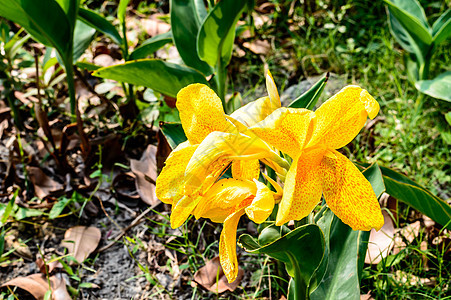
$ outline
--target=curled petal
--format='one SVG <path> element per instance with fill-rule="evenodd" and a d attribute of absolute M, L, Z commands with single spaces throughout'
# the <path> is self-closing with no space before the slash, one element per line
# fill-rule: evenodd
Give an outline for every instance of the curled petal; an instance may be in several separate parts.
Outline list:
<path fill-rule="evenodd" d="M 380 206 L 375 194 L 369 182 L 351 161 L 337 151 L 333 150 L 336 158 L 334 159 L 329 155 L 324 157 L 320 165 L 320 173 L 323 180 L 322 186 L 325 199 L 328 205 L 335 215 L 354 230 L 370 230 L 372 227 L 378 230 L 384 225 L 384 219 L 382 215 Z"/>
<path fill-rule="evenodd" d="M 275 203 L 273 192 L 264 184 L 254 179 L 254 182 L 257 187 L 257 192 L 254 198 L 249 206 L 245 210 L 246 214 L 248 215 L 250 219 L 257 223 L 261 223 L 265 221 L 271 214 L 273 210 Z"/>
<path fill-rule="evenodd" d="M 319 166 L 326 149 L 316 148 L 304 153 L 298 158 L 294 160 L 291 167 L 288 172 L 286 177 L 282 199 L 279 205 L 279 208 L 275 224 L 279 226 L 291 220 L 299 220 L 307 216 L 313 210 L 320 200 L 322 192 L 321 179 L 319 172 Z"/>
<path fill-rule="evenodd" d="M 280 100 L 278 105 L 274 105 L 274 104 L 269 97 L 264 97 L 258 99 L 243 106 L 231 114 L 230 117 L 231 117 L 248 127 L 252 126 L 259 122 L 263 120 L 275 110 L 280 107 Z"/>
<path fill-rule="evenodd" d="M 240 218 L 244 213 L 244 208 L 229 215 L 225 220 L 223 229 L 221 233 L 219 247 L 219 252 L 220 262 L 224 272 L 227 278 L 229 283 L 233 282 L 236 278 L 238 274 L 238 263 L 236 253 L 236 234 L 238 223 Z"/>
<path fill-rule="evenodd" d="M 230 178 L 228 179 L 222 179 L 215 183 L 207 192 L 203 198 L 198 204 L 193 213 L 196 218 L 210 218 L 213 222 L 222 223 L 230 213 L 230 212 L 238 209 L 242 203 L 251 202 L 246 199 L 253 199 L 257 191 L 257 187 L 252 181 Z"/>
<path fill-rule="evenodd" d="M 265 78 L 266 76 L 266 85 L 267 91 L 273 107 L 279 108 L 281 105 L 280 98 L 277 89 L 276 85 L 272 76 L 272 75 L 268 69 Z"/>
<path fill-rule="evenodd" d="M 227 131 L 232 125 L 227 122 L 220 98 L 216 95 L 214 91 L 207 86 L 202 84 L 192 84 L 180 90 L 177 96 L 177 100 L 176 105 L 180 113 L 180 117 L 184 131 L 191 144 L 199 144 L 210 133 L 216 131 Z"/>
<path fill-rule="evenodd" d="M 261 122 L 249 128 L 249 130 L 271 145 L 294 158 L 300 155 L 301 151 L 312 132 L 312 120 L 315 114 L 311 111 L 304 109 L 298 109 L 282 107 L 278 109 Z"/>
<path fill-rule="evenodd" d="M 344 146 L 354 139 L 366 122 L 367 116 L 374 118 L 377 114 L 379 110 L 379 103 L 366 91 L 357 86 L 347 86 L 320 106 L 315 112 L 316 116 L 314 130 L 311 139 L 308 144 L 308 148 L 314 146 L 320 143 L 324 144 L 335 150 Z"/>
<path fill-rule="evenodd" d="M 258 159 L 253 159 L 255 160 L 236 160 L 232 162 L 232 177 L 237 179 L 241 179 L 248 180 L 258 179 L 260 171 L 260 164 Z"/>
<path fill-rule="evenodd" d="M 216 170 L 224 170 L 232 160 L 237 159 L 247 160 L 258 159 L 264 157 L 269 157 L 281 161 L 280 157 L 270 149 L 268 145 L 255 136 L 251 137 L 240 133 L 236 134 L 220 132 L 213 132 L 206 137 L 196 150 L 186 168 L 185 173 L 187 183 L 185 186 L 185 192 L 191 194 L 197 191 L 202 194 L 212 185 L 204 184 L 202 190 L 199 190 L 200 185 L 209 175 L 213 184 L 221 173 L 216 172 Z M 215 171 L 212 175 L 212 167 Z"/>
<path fill-rule="evenodd" d="M 188 141 L 179 145 L 172 151 L 167 159 L 163 168 L 156 181 L 156 194 L 158 199 L 165 203 L 171 204 L 179 200 L 183 195 L 183 187 L 180 183 L 184 181 L 186 167 L 197 147 L 197 145 L 190 145 Z"/>

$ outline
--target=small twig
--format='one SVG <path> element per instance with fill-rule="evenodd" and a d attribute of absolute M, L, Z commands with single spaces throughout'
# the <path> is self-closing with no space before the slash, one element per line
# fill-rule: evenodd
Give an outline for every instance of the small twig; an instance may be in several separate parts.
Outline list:
<path fill-rule="evenodd" d="M 155 204 L 148 208 L 146 210 L 133 220 L 133 222 L 128 225 L 128 226 L 121 230 L 121 232 L 114 237 L 114 241 L 96 251 L 99 253 L 102 252 L 108 249 L 114 245 L 126 234 L 126 232 L 143 221 L 142 219 L 151 211 L 157 207 L 161 202 L 156 204 Z"/>

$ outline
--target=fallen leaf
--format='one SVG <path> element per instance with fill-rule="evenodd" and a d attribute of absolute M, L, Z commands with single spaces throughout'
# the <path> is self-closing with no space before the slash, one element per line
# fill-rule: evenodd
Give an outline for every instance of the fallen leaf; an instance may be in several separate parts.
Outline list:
<path fill-rule="evenodd" d="M 243 46 L 251 51 L 256 54 L 260 54 L 264 55 L 268 54 L 271 49 L 271 46 L 269 42 L 265 40 L 257 40 L 250 43 L 249 42 L 245 42 L 244 41 Z"/>
<path fill-rule="evenodd" d="M 58 260 L 45 264 L 43 259 L 39 257 L 40 258 L 37 258 L 35 262 L 41 273 L 45 274 L 49 274 L 53 272 L 56 269 L 62 269 L 63 267 L 63 265 Z"/>
<path fill-rule="evenodd" d="M 82 263 L 97 247 L 101 238 L 101 233 L 99 229 L 95 227 L 77 226 L 70 228 L 65 232 L 64 239 L 62 242 L 62 246 L 66 247 L 71 255 L 74 256 L 77 262 Z"/>
<path fill-rule="evenodd" d="M 371 295 L 369 291 L 367 294 L 361 294 L 360 296 L 360 300 L 374 300 L 374 299 Z"/>
<path fill-rule="evenodd" d="M 375 264 L 379 263 L 382 259 L 388 255 L 393 246 L 394 229 L 394 225 L 392 220 L 389 214 L 385 211 L 382 212 L 384 219 L 384 224 L 381 230 L 377 231 L 374 229 L 371 230 L 370 236 L 368 244 L 368 248 L 365 259 L 365 263 L 370 264 Z"/>
<path fill-rule="evenodd" d="M 239 268 L 237 277 L 235 281 L 231 283 L 229 283 L 226 277 L 220 264 L 219 256 L 217 256 L 206 263 L 206 265 L 198 270 L 194 275 L 194 281 L 206 289 L 212 292 L 218 293 L 222 293 L 228 290 L 233 291 L 237 288 L 243 278 L 244 272 L 241 268 Z"/>
<path fill-rule="evenodd" d="M 139 203 L 140 196 L 137 193 L 136 182 L 135 184 L 136 178 L 135 174 L 130 172 L 125 173 L 120 173 L 116 175 L 113 181 L 113 189 L 117 200 L 129 207 L 136 207 Z"/>
<path fill-rule="evenodd" d="M 398 230 L 396 234 L 394 239 L 394 243 L 393 254 L 397 254 L 407 246 L 405 242 L 406 240 L 409 244 L 414 241 L 415 237 L 417 237 L 419 233 L 420 229 L 421 226 L 420 221 L 416 221 L 415 223 L 409 224 L 402 228 Z"/>
<path fill-rule="evenodd" d="M 156 157 L 157 147 L 153 145 L 149 145 L 142 155 L 140 160 L 130 159 L 130 165 L 132 172 L 136 175 L 135 185 L 136 183 L 136 188 L 142 200 L 147 204 L 152 206 L 158 203 L 159 201 L 156 196 L 155 189 L 155 182 L 157 175 L 157 170 Z"/>
<path fill-rule="evenodd" d="M 141 20 L 141 23 L 148 35 L 152 37 L 169 31 L 171 27 L 171 26 L 160 19 L 158 17 L 163 15 L 159 14 L 152 14 L 151 18 L 146 18 Z"/>
<path fill-rule="evenodd" d="M 60 183 L 54 180 L 45 174 L 41 169 L 37 167 L 27 166 L 27 170 L 30 180 L 33 184 L 35 190 L 35 194 L 38 198 L 42 199 L 51 194 L 63 190 L 64 186 Z"/>
<path fill-rule="evenodd" d="M 11 280 L 1 285 L 1 287 L 17 287 L 26 291 L 32 295 L 35 299 L 39 300 L 43 300 L 46 293 L 49 289 L 49 284 L 44 274 L 33 274 L 26 277 L 18 277 Z M 52 293 L 52 300 L 70 300 L 71 298 L 67 291 L 65 281 L 59 274 L 49 277 Z"/>

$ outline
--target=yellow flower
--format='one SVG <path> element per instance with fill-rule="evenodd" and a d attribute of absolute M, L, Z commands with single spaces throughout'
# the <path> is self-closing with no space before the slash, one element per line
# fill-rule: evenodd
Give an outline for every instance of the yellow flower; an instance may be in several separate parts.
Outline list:
<path fill-rule="evenodd" d="M 271 147 L 247 130 L 248 126 L 256 124 L 268 116 L 272 111 L 280 106 L 280 99 L 269 71 L 267 77 L 267 85 L 269 97 L 261 98 L 241 108 L 229 117 L 225 115 L 220 98 L 208 87 L 201 84 L 191 84 L 178 92 L 176 105 L 179 110 L 182 125 L 188 140 L 174 149 L 166 161 L 166 165 L 157 179 L 156 193 L 158 198 L 165 203 L 172 204 L 171 227 L 178 227 L 187 219 L 204 195 L 231 163 L 232 167 L 232 175 L 236 178 L 257 178 L 259 173 L 259 158 L 265 162 L 271 157 L 280 165 L 286 164 Z"/>
<path fill-rule="evenodd" d="M 238 265 L 236 253 L 236 233 L 239 220 L 242 215 L 247 214 L 250 219 L 257 223 L 261 223 L 267 219 L 272 212 L 275 202 L 274 193 L 270 191 L 268 187 L 255 179 L 251 180 L 230 178 L 220 180 L 211 187 L 205 195 L 200 203 L 193 212 L 195 218 L 210 218 L 213 222 L 224 223 L 220 238 L 219 249 L 220 263 L 229 282 L 233 282 L 236 278 L 238 273 Z"/>
<path fill-rule="evenodd" d="M 373 119 L 379 111 L 379 103 L 366 91 L 357 86 L 347 86 L 326 102 L 314 112 L 304 109 L 279 108 L 264 120 L 249 129 L 262 139 L 293 158 L 293 162 L 287 173 L 282 198 L 276 220 L 276 225 L 281 225 L 290 220 L 299 220 L 307 216 L 319 202 L 322 194 L 331 210 L 344 222 L 355 230 L 369 230 L 373 228 L 380 229 L 384 222 L 380 207 L 371 185 L 354 165 L 344 156 L 335 150 L 344 146 L 354 139 L 365 123 L 368 116 Z"/>

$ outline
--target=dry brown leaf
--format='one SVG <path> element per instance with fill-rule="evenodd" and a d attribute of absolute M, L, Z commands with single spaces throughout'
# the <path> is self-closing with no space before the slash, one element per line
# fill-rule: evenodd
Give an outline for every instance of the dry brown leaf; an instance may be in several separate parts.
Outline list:
<path fill-rule="evenodd" d="M 370 264 L 375 264 L 379 263 L 382 259 L 388 255 L 393 245 L 394 229 L 394 225 L 392 220 L 389 214 L 385 211 L 382 212 L 384 219 L 384 224 L 381 230 L 377 231 L 374 229 L 371 230 L 370 236 L 368 244 L 368 248 L 365 259 L 365 263 Z"/>
<path fill-rule="evenodd" d="M 27 169 L 30 180 L 33 184 L 35 190 L 35 194 L 38 198 L 42 199 L 51 194 L 64 189 L 64 186 L 60 183 L 54 180 L 45 174 L 41 169 L 37 167 L 27 166 Z"/>
<path fill-rule="evenodd" d="M 39 257 L 40 258 L 37 258 L 35 262 L 41 273 L 46 274 L 52 273 L 55 269 L 62 269 L 63 267 L 63 265 L 58 260 L 45 264 L 43 259 Z"/>
<path fill-rule="evenodd" d="M 26 291 L 38 300 L 42 300 L 49 288 L 47 279 L 44 274 L 33 274 L 26 277 L 18 277 L 11 280 L 1 285 L 1 287 L 17 287 Z M 71 298 L 67 291 L 65 281 L 63 278 L 58 275 L 54 275 L 49 278 L 51 286 L 53 300 L 71 300 Z"/>
<path fill-rule="evenodd" d="M 270 43 L 266 40 L 257 40 L 250 43 L 251 42 L 245 42 L 244 41 L 243 46 L 251 51 L 256 54 L 260 54 L 265 55 L 269 53 L 271 49 L 271 47 Z"/>
<path fill-rule="evenodd" d="M 130 159 L 130 166 L 133 173 L 135 174 L 136 178 L 135 182 L 137 190 L 142 200 L 147 204 L 152 206 L 158 203 L 159 201 L 156 196 L 155 189 L 155 182 L 157 175 L 157 170 L 156 157 L 157 147 L 153 145 L 149 145 L 139 160 Z"/>
<path fill-rule="evenodd" d="M 218 293 L 222 293 L 228 290 L 233 291 L 237 288 L 243 278 L 244 272 L 241 268 L 239 268 L 237 277 L 235 281 L 229 284 L 226 277 L 220 264 L 221 263 L 218 256 L 207 262 L 205 266 L 199 269 L 194 275 L 194 281 L 206 289 L 212 292 Z"/>
<path fill-rule="evenodd" d="M 361 294 L 360 296 L 360 300 L 374 300 L 374 299 L 371 295 L 369 291 L 367 294 Z"/>
<path fill-rule="evenodd" d="M 74 256 L 78 263 L 82 263 L 97 247 L 101 238 L 101 233 L 99 229 L 95 227 L 77 226 L 70 228 L 65 232 L 64 239 L 62 242 L 62 246 L 66 247 L 71 255 Z"/>
<path fill-rule="evenodd" d="M 405 240 L 409 243 L 412 243 L 417 236 L 418 236 L 420 229 L 421 226 L 420 221 L 417 221 L 404 227 L 398 230 L 394 239 L 394 243 L 393 254 L 397 254 L 398 253 L 402 250 L 406 248 L 407 244 L 403 241 Z"/>

